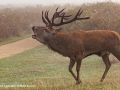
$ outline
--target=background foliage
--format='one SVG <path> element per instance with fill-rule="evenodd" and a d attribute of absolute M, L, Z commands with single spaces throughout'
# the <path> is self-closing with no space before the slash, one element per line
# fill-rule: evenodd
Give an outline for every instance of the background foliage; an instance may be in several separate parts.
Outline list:
<path fill-rule="evenodd" d="M 15 7 L 5 7 L 0 8 L 0 41 L 1 41 L 5 38 L 9 38 L 12 36 L 17 36 L 17 37 L 21 35 L 26 33 L 30 33 L 32 31 L 31 28 L 34 25 L 44 25 L 42 21 L 41 20 L 41 11 L 44 10 L 50 10 L 50 17 L 55 10 L 58 6 L 61 8 L 59 10 L 65 7 L 66 7 L 67 14 L 74 14 L 79 10 L 77 9 L 82 8 L 84 11 L 81 17 L 88 16 L 92 17 L 88 20 L 78 21 L 71 23 L 67 25 L 63 25 L 63 31 L 80 30 L 78 29 L 87 30 L 96 30 L 100 29 L 105 30 L 114 30 L 120 32 L 120 4 L 114 3 L 109 1 L 107 2 L 95 3 L 93 4 L 89 3 L 83 4 L 79 6 L 76 6 L 67 4 L 63 6 L 55 5 L 49 6 L 38 5 L 34 6 Z"/>

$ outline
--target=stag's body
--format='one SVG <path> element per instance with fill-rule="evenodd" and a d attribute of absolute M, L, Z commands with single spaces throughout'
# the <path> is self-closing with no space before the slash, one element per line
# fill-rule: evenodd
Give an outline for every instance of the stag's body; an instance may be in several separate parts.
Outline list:
<path fill-rule="evenodd" d="M 33 38 L 46 45 L 51 49 L 65 56 L 70 58 L 69 70 L 71 74 L 72 74 L 75 79 L 77 84 L 80 84 L 81 82 L 79 75 L 81 63 L 83 58 L 84 58 L 90 55 L 95 54 L 102 57 L 102 58 L 104 62 L 106 67 L 103 75 L 101 79 L 101 83 L 103 81 L 111 65 L 110 61 L 109 60 L 109 54 L 112 53 L 119 61 L 120 59 L 120 37 L 118 33 L 114 31 L 108 30 L 89 30 L 91 31 L 78 30 L 71 32 L 68 33 L 60 32 L 59 33 L 60 29 L 55 29 L 51 27 L 54 26 L 58 26 L 72 22 L 76 20 L 89 19 L 89 17 L 81 18 L 76 17 L 80 15 L 81 15 L 80 9 L 74 18 L 70 20 L 65 22 L 63 21 L 65 13 L 63 15 L 60 23 L 56 24 L 54 22 L 54 18 L 55 14 L 54 14 L 51 22 L 48 17 L 48 12 L 45 13 L 45 15 L 46 21 L 44 18 L 42 12 L 42 17 L 43 21 L 46 25 L 46 27 L 40 26 L 33 26 L 32 28 L 34 33 Z M 76 66 L 77 76 L 73 73 L 72 69 L 75 63 L 76 61 Z"/>
<path fill-rule="evenodd" d="M 99 30 L 95 31 L 97 30 L 88 31 L 78 30 L 73 32 L 67 33 L 65 33 L 59 32 L 54 35 L 46 36 L 45 39 L 46 45 L 51 49 L 63 55 L 64 56 L 71 57 L 75 57 L 80 54 L 81 54 L 82 58 L 83 58 L 92 54 L 96 54 L 100 56 L 101 56 L 101 54 L 106 52 L 110 52 L 112 53 L 115 49 L 117 44 L 118 46 L 116 47 L 119 47 L 120 42 L 119 38 L 119 34 L 113 31 L 103 30 Z"/>

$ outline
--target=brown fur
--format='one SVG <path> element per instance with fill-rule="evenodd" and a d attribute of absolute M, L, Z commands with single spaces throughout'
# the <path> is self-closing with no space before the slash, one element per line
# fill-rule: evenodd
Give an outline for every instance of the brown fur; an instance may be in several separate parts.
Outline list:
<path fill-rule="evenodd" d="M 117 44 L 119 48 L 119 44 L 118 43 L 120 42 L 119 35 L 119 34 L 113 31 L 106 31 L 100 30 L 94 31 L 96 30 L 91 31 L 87 31 L 79 30 L 77 31 L 76 31 L 68 33 L 62 33 L 60 32 L 54 35 L 46 37 L 45 40 L 47 42 L 47 46 L 53 50 L 58 52 L 63 55 L 69 57 L 73 57 L 77 55 L 77 54 L 81 54 L 82 52 L 82 56 L 83 58 L 87 56 L 92 54 L 96 54 L 100 55 L 100 52 L 102 55 L 102 52 L 111 52 L 111 53 L 116 50 L 114 46 Z M 112 53 L 115 55 L 117 54 Z"/>
<path fill-rule="evenodd" d="M 33 38 L 36 39 L 46 45 L 51 49 L 61 54 L 62 55 L 70 58 L 70 62 L 69 69 L 70 73 L 72 74 L 75 79 L 77 84 L 80 84 L 81 82 L 79 75 L 80 68 L 83 57 L 84 58 L 90 55 L 95 54 L 101 56 L 104 62 L 106 67 L 103 75 L 101 79 L 101 83 L 103 81 L 111 65 L 110 61 L 109 60 L 109 54 L 112 53 L 119 61 L 120 59 L 120 37 L 118 33 L 114 31 L 108 30 L 95 30 L 87 31 L 79 30 L 72 32 L 66 33 L 60 32 L 56 30 L 49 30 L 47 27 L 35 26 L 32 28 L 34 32 Z M 73 73 L 72 69 L 75 63 L 76 61 L 76 66 L 77 76 Z"/>

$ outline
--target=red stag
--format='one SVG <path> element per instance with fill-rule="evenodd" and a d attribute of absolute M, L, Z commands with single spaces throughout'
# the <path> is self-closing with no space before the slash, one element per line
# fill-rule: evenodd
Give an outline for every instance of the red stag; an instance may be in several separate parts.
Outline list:
<path fill-rule="evenodd" d="M 82 59 L 90 55 L 95 54 L 102 57 L 106 67 L 102 77 L 100 81 L 102 82 L 104 80 L 107 73 L 111 65 L 108 57 L 111 52 L 116 58 L 120 60 L 120 37 L 118 33 L 114 31 L 106 30 L 89 30 L 91 31 L 78 30 L 71 32 L 68 33 L 60 32 L 61 28 L 56 29 L 52 27 L 54 26 L 58 26 L 70 23 L 77 20 L 83 20 L 91 18 L 89 17 L 84 17 L 80 18 L 79 16 L 81 15 L 83 11 L 81 10 L 78 11 L 72 19 L 68 18 L 71 16 L 65 17 L 65 11 L 64 13 L 63 10 L 58 14 L 58 17 L 56 15 L 56 18 L 62 18 L 61 19 L 59 23 L 55 23 L 54 21 L 56 13 L 53 14 L 52 19 L 51 21 L 48 16 L 48 11 L 45 12 L 45 15 L 42 10 L 42 19 L 46 26 L 33 26 L 32 29 L 34 33 L 34 35 L 32 35 L 33 38 L 44 44 L 50 48 L 51 49 L 57 52 L 62 55 L 70 58 L 69 71 L 75 79 L 76 80 L 76 84 L 80 84 L 81 82 L 79 75 Z M 76 66 L 77 76 L 73 73 L 72 69 L 75 63 L 76 61 Z M 64 19 L 67 18 L 67 20 Z M 57 9 L 56 10 L 57 12 Z"/>

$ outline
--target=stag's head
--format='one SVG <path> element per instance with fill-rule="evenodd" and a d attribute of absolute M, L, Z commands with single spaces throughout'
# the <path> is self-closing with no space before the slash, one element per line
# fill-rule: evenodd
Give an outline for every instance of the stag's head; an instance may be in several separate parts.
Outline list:
<path fill-rule="evenodd" d="M 81 9 L 76 13 L 74 17 L 69 20 L 68 19 L 73 15 L 65 15 L 64 9 L 62 9 L 62 10 L 58 12 L 57 10 L 59 9 L 57 8 L 55 13 L 53 15 L 51 21 L 48 16 L 50 15 L 48 15 L 49 11 L 46 11 L 45 14 L 42 10 L 42 20 L 45 24 L 47 26 L 33 26 L 32 29 L 34 33 L 35 34 L 31 36 L 33 37 L 31 38 L 36 39 L 39 41 L 44 44 L 46 44 L 45 39 L 46 37 L 54 35 L 59 32 L 62 28 L 52 28 L 55 26 L 59 26 L 70 23 L 76 20 L 81 20 L 88 19 L 91 17 L 87 17 L 79 18 L 79 17 L 82 13 L 83 11 Z M 54 21 L 56 18 L 60 18 L 61 19 L 59 23 L 54 23 Z"/>

